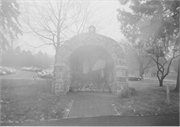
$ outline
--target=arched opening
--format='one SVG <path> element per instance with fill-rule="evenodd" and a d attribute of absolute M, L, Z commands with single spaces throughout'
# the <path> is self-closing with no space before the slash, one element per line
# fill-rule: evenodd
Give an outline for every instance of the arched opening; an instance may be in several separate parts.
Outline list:
<path fill-rule="evenodd" d="M 109 91 L 110 87 L 109 85 L 109 81 L 110 77 L 112 77 L 113 74 L 114 64 L 113 60 L 110 54 L 103 48 L 99 46 L 93 45 L 84 45 L 74 51 L 69 58 L 69 65 L 71 77 L 71 83 L 70 87 L 73 89 L 80 90 L 85 89 L 83 90 L 104 91 Z"/>
<path fill-rule="evenodd" d="M 52 87 L 52 91 L 53 89 L 56 95 L 57 94 L 63 95 L 72 90 L 73 91 L 109 91 L 116 95 L 120 95 L 124 89 L 127 84 L 127 77 L 122 76 L 122 72 L 127 71 L 124 60 L 124 53 L 122 48 L 117 42 L 112 39 L 94 32 L 89 32 L 87 33 L 83 33 L 75 36 L 68 40 L 62 45 L 58 51 L 57 62 L 55 65 L 54 80 Z M 123 80 L 120 78 L 123 77 Z"/>

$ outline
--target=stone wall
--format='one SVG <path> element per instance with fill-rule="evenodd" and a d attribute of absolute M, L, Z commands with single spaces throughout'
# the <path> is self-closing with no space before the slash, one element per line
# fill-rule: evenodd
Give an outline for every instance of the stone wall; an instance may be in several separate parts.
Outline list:
<path fill-rule="evenodd" d="M 69 71 L 70 73 L 68 66 L 66 64 L 62 63 L 58 63 L 55 65 L 54 78 L 55 78 L 54 81 L 52 88 L 52 90 L 55 94 L 59 94 L 63 95 L 67 93 L 68 92 L 70 87 L 69 88 L 70 84 L 70 75 Z"/>

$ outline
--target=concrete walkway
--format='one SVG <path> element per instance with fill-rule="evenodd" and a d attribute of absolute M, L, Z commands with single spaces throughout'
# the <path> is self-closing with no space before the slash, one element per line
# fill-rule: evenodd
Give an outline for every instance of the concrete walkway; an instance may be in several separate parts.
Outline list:
<path fill-rule="evenodd" d="M 33 80 L 33 76 L 37 76 L 37 73 L 28 71 L 18 70 L 17 70 L 15 74 L 12 74 L 0 76 L 0 80 L 3 79 L 29 79 Z M 38 80 L 43 80 L 41 78 L 37 77 Z"/>
<path fill-rule="evenodd" d="M 69 113 L 67 117 L 68 118 L 75 118 L 88 117 L 101 116 L 114 115 L 118 115 L 118 113 L 114 107 L 113 104 L 116 99 L 119 99 L 115 97 L 110 93 L 86 92 L 77 92 L 75 93 L 69 93 L 68 95 L 70 99 L 71 97 L 72 102 L 73 102 L 71 107 L 70 108 Z"/>

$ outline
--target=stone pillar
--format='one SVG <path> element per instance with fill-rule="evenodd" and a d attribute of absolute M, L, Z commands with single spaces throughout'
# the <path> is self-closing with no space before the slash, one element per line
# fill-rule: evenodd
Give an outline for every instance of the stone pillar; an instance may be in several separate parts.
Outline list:
<path fill-rule="evenodd" d="M 115 96 L 119 96 L 123 97 L 128 96 L 129 92 L 128 82 L 127 71 L 127 67 L 118 65 L 115 67 L 115 80 L 111 89 L 113 94 L 117 95 Z"/>
<path fill-rule="evenodd" d="M 66 77 L 68 69 L 67 68 L 65 64 L 56 64 L 55 66 L 54 75 L 54 79 L 53 88 L 52 88 L 55 94 L 58 95 L 62 95 L 66 94 L 69 90 L 68 88 L 69 88 L 68 84 L 65 82 L 67 81 Z"/>

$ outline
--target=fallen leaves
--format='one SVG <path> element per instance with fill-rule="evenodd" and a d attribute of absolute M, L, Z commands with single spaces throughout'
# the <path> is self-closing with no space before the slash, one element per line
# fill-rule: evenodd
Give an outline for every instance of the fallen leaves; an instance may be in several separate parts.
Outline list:
<path fill-rule="evenodd" d="M 179 106 L 179 101 L 178 94 L 173 93 L 172 95 L 171 93 L 171 104 L 169 105 L 166 104 L 164 95 L 162 95 L 162 93 L 157 90 L 149 91 L 151 90 L 143 92 L 144 91 L 139 91 L 139 95 L 133 97 L 120 99 L 120 100 L 115 103 L 118 111 L 122 113 L 122 115 L 131 116 L 135 116 L 140 115 L 138 116 L 154 115 L 165 114 L 178 112 Z"/>
<path fill-rule="evenodd" d="M 1 96 L 2 94 L 2 97 L 0 101 L 1 103 L 1 122 L 4 123 L 16 123 L 31 122 L 47 120 L 56 119 L 62 119 L 65 112 L 65 105 L 67 105 L 67 102 L 63 101 L 58 97 L 49 93 L 40 92 L 39 93 L 35 86 L 34 88 L 33 86 L 29 87 L 25 86 L 27 87 L 18 87 L 14 89 L 14 88 L 10 90 L 6 90 L 6 89 L 10 89 L 10 87 L 5 87 L 3 88 L 5 92 L 2 91 Z M 38 89 L 42 91 L 43 88 L 40 88 Z M 45 85 L 41 86 L 44 87 L 44 86 Z M 59 104 L 60 102 L 61 104 L 61 105 Z"/>

